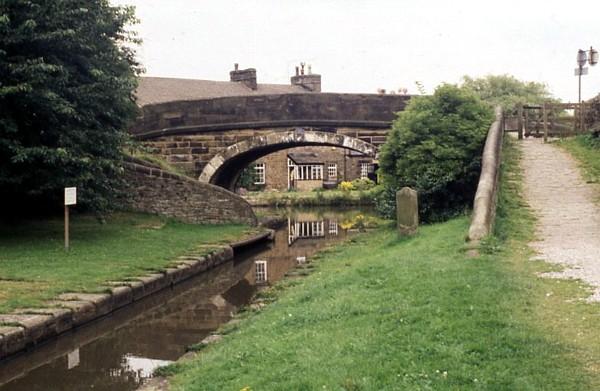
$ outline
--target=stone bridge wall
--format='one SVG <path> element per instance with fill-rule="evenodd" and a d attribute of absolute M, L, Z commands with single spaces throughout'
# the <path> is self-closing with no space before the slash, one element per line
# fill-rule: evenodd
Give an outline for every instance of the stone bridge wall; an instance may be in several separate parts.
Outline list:
<path fill-rule="evenodd" d="M 141 138 L 152 138 L 162 135 L 185 134 L 200 132 L 252 128 L 302 126 L 325 127 L 329 126 L 334 128 L 346 126 L 353 127 L 388 128 L 396 113 L 404 109 L 411 96 L 364 94 L 308 93 L 306 94 L 288 94 L 253 96 L 242 96 L 206 99 L 193 101 L 178 101 L 146 106 L 142 107 L 142 115 L 131 129 L 132 134 Z"/>
<path fill-rule="evenodd" d="M 249 203 L 239 196 L 222 188 L 201 182 L 182 176 L 170 173 L 139 159 L 130 158 L 124 163 L 125 171 L 125 178 L 129 187 L 129 196 L 126 201 L 129 207 L 137 211 L 162 215 L 190 223 L 216 224 L 221 223 L 238 223 L 256 225 L 257 219 Z"/>
<path fill-rule="evenodd" d="M 190 176 L 198 178 L 206 165 L 215 155 L 224 151 L 228 146 L 250 138 L 275 132 L 288 132 L 291 128 L 242 129 L 231 131 L 205 132 L 193 134 L 165 136 L 144 141 L 143 144 L 147 147 L 148 151 L 181 168 Z M 377 146 L 384 143 L 387 135 L 387 129 L 335 128 L 336 133 L 365 140 Z M 324 129 L 318 128 L 313 130 L 321 131 Z"/>

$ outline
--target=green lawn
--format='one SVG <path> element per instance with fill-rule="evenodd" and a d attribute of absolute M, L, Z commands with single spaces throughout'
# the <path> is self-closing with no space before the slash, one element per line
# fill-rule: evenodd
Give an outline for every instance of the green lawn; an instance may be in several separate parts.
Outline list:
<path fill-rule="evenodd" d="M 0 225 L 0 313 L 19 307 L 40 306 L 43 300 L 50 299 L 63 292 L 96 292 L 104 282 L 143 275 L 150 270 L 161 270 L 178 256 L 197 250 L 200 246 L 224 243 L 243 236 L 252 229 L 239 225 L 226 225 L 208 226 L 184 224 L 154 216 L 129 213 L 118 213 L 108 219 L 106 224 L 100 224 L 93 216 L 73 216 L 71 230 L 71 252 L 65 252 L 63 248 L 63 223 L 60 219 Z"/>
<path fill-rule="evenodd" d="M 518 152 L 509 146 L 505 154 L 504 192 L 501 196 L 497 237 L 484 242 L 484 255 L 475 259 L 466 258 L 463 241 L 470 221 L 465 217 L 440 224 L 421 227 L 418 237 L 400 240 L 392 228 L 379 229 L 321 254 L 313 273 L 306 278 L 285 281 L 262 295 L 275 300 L 261 311 L 248 311 L 240 316 L 241 322 L 227 329 L 223 340 L 202 350 L 195 359 L 168 367 L 160 372 L 168 374 L 174 390 L 291 390 L 600 390 L 600 307 L 576 300 L 585 297 L 587 290 L 576 283 L 539 278 L 536 273 L 550 269 L 547 264 L 531 261 L 526 243 L 532 234 L 532 218 L 519 197 Z"/>

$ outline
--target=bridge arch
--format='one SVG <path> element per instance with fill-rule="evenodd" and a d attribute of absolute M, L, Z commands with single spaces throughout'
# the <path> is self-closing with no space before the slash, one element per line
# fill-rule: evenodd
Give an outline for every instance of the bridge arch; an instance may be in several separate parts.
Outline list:
<path fill-rule="evenodd" d="M 209 183 L 223 187 L 230 190 L 234 190 L 235 185 L 244 168 L 257 159 L 283 149 L 306 146 L 330 146 L 343 148 L 359 152 L 367 156 L 375 157 L 377 151 L 374 145 L 353 137 L 333 133 L 309 130 L 302 128 L 297 128 L 292 130 L 280 132 L 275 132 L 262 136 L 256 136 L 239 142 L 228 147 L 222 152 L 214 156 L 204 168 L 198 179 L 202 182 Z"/>

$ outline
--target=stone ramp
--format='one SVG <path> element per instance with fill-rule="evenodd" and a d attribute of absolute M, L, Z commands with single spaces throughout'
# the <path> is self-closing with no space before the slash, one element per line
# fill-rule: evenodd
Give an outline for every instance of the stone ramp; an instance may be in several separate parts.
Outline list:
<path fill-rule="evenodd" d="M 529 138 L 520 142 L 523 152 L 522 166 L 524 177 L 524 196 L 534 212 L 538 220 L 536 224 L 536 240 L 529 245 L 539 254 L 536 258 L 564 266 L 564 271 L 546 274 L 551 277 L 579 279 L 593 286 L 594 292 L 589 299 L 593 301 L 600 301 L 600 204 L 596 203 L 600 190 L 597 185 L 585 183 L 576 161 L 565 151 L 558 146 L 543 143 L 542 139 Z"/>

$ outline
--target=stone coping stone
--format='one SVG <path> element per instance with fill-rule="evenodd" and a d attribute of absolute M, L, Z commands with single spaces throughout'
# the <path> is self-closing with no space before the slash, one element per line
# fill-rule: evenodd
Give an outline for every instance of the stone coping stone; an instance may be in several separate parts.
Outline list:
<path fill-rule="evenodd" d="M 70 300 L 53 300 L 46 303 L 51 306 L 55 306 L 67 308 L 72 310 L 72 327 L 76 327 L 86 323 L 94 319 L 99 317 L 99 315 L 96 315 L 96 307 L 93 303 L 88 301 Z"/>
<path fill-rule="evenodd" d="M 14 313 L 19 314 L 34 314 L 47 315 L 52 317 L 54 322 L 56 334 L 59 334 L 72 328 L 73 311 L 71 309 L 63 308 L 21 308 L 14 311 Z"/>
<path fill-rule="evenodd" d="M 66 293 L 58 296 L 58 299 L 62 301 L 80 301 L 91 302 L 95 307 L 95 311 L 98 317 L 107 314 L 112 311 L 113 307 L 112 298 L 110 294 L 77 293 Z"/>
<path fill-rule="evenodd" d="M 132 288 L 128 286 L 118 286 L 110 288 L 111 293 L 112 297 L 112 306 L 111 311 L 118 309 L 130 304 L 134 301 L 134 297 Z M 143 283 L 141 286 L 143 287 Z"/>
<path fill-rule="evenodd" d="M 251 237 L 243 240 L 232 243 L 231 246 L 234 251 L 238 248 L 243 247 L 254 244 L 258 242 L 269 240 L 273 240 L 275 234 L 275 230 L 269 229 L 268 231 Z"/>
<path fill-rule="evenodd" d="M 25 328 L 18 326 L 0 326 L 0 348 L 4 352 L 16 352 L 25 348 L 26 346 Z"/>
<path fill-rule="evenodd" d="M 17 325 L 23 328 L 27 343 L 25 344 L 35 343 L 40 340 L 56 335 L 56 329 L 54 319 L 51 315 L 31 314 L 4 314 L 0 316 L 0 324 L 13 326 Z"/>
<path fill-rule="evenodd" d="M 63 293 L 56 298 L 45 303 L 49 307 L 43 308 L 23 308 L 17 309 L 10 314 L 0 314 L 0 359 L 15 353 L 37 343 L 94 320 L 110 313 L 129 304 L 230 260 L 234 258 L 234 250 L 232 246 L 210 246 L 213 250 L 211 254 L 199 256 L 188 256 L 178 257 L 172 266 L 168 267 L 161 273 L 153 273 L 130 280 L 124 281 L 111 281 L 106 283 L 106 290 L 111 293 Z M 273 238 L 273 231 L 265 233 L 263 232 L 243 241 L 249 244 Z"/>

